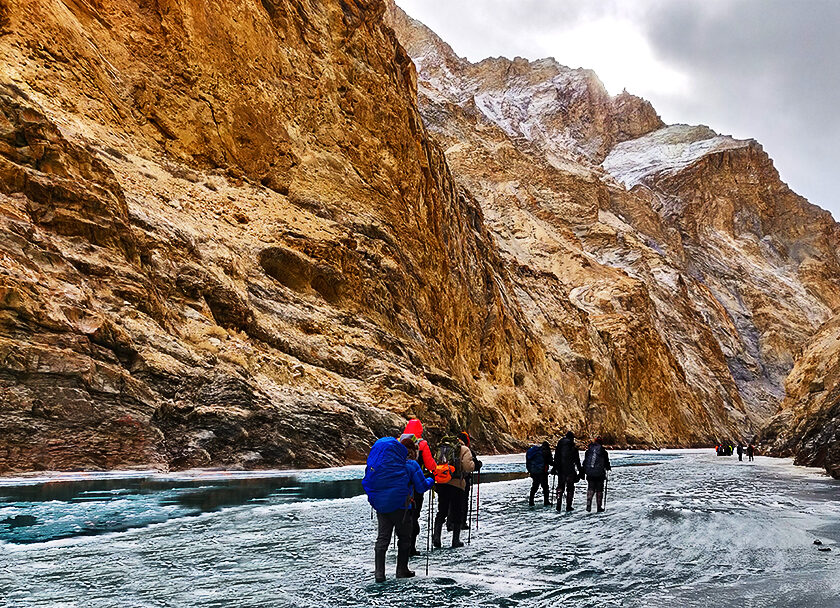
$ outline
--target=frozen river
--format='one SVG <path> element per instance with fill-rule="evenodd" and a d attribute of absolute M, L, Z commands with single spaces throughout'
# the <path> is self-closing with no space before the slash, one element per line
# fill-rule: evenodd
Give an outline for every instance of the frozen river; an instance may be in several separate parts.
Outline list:
<path fill-rule="evenodd" d="M 800 607 L 840 607 L 840 483 L 782 460 L 759 458 L 753 463 L 738 462 L 736 457 L 717 457 L 710 451 L 614 452 L 606 514 L 587 514 L 583 509 L 585 484 L 579 484 L 575 513 L 558 514 L 551 508 L 528 509 L 523 456 L 487 458 L 482 479 L 480 524 L 467 547 L 434 551 L 425 577 L 425 556 L 411 560 L 416 579 L 394 580 L 394 550 L 388 554 L 388 583 L 373 584 L 374 523 L 360 485 L 362 467 L 292 473 L 67 475 L 57 480 L 0 480 L 0 606 L 20 608 L 205 607 L 232 608 L 355 606 L 553 606 Z"/>

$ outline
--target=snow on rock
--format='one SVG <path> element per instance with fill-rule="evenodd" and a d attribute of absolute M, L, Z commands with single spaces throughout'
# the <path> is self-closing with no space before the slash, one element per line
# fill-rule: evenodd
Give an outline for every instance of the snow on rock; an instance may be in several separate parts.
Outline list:
<path fill-rule="evenodd" d="M 618 144 L 611 151 L 601 165 L 604 169 L 629 189 L 642 182 L 649 176 L 675 173 L 694 163 L 707 155 L 726 150 L 748 146 L 751 140 L 740 140 L 718 134 L 706 126 L 694 126 L 679 124 L 665 127 L 641 137 Z"/>

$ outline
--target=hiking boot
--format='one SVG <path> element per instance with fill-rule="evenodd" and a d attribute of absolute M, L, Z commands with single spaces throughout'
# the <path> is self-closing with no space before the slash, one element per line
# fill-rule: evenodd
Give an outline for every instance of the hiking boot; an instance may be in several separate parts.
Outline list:
<path fill-rule="evenodd" d="M 560 503 L 559 502 L 556 506 L 556 511 L 559 512 L 557 513 L 562 512 L 562 507 Z"/>
<path fill-rule="evenodd" d="M 464 543 L 460 541 L 460 530 L 457 529 L 453 531 L 452 544 L 451 546 L 454 548 L 459 548 L 464 546 Z"/>
<path fill-rule="evenodd" d="M 385 569 L 386 551 L 375 551 L 375 579 L 376 583 L 381 583 L 386 581 Z"/>
<path fill-rule="evenodd" d="M 604 512 L 606 510 L 602 507 L 598 507 L 597 510 L 598 513 Z"/>
<path fill-rule="evenodd" d="M 408 551 L 403 552 L 398 552 L 397 561 L 396 578 L 410 578 L 415 576 L 415 572 L 408 569 L 408 564 L 409 558 Z"/>
<path fill-rule="evenodd" d="M 574 510 L 574 508 L 570 506 L 567 506 L 566 508 L 566 512 L 570 512 Z"/>

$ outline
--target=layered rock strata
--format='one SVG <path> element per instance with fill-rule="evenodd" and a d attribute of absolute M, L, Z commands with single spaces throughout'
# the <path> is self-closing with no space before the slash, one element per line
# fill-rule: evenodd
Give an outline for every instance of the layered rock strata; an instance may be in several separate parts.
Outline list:
<path fill-rule="evenodd" d="M 380 0 L 336 0 L 315 5 L 295 0 L 235 1 L 210 5 L 197 0 L 88 2 L 0 2 L 0 360 L 0 472 L 35 469 L 218 466 L 251 468 L 358 463 L 375 437 L 395 432 L 408 416 L 422 416 L 431 437 L 467 427 L 485 451 L 509 449 L 534 436 L 571 428 L 622 444 L 694 446 L 750 432 L 775 408 L 795 353 L 838 307 L 837 228 L 828 215 L 788 191 L 756 142 L 721 137 L 704 128 L 665 127 L 649 103 L 628 94 L 610 97 L 593 73 L 553 62 L 497 59 L 471 64 L 457 57 L 438 37 Z"/>
<path fill-rule="evenodd" d="M 817 335 L 810 340 L 786 381 L 786 395 L 779 413 L 773 417 L 762 431 L 761 439 L 770 454 L 782 456 L 794 456 L 796 464 L 823 468 L 836 479 L 840 479 L 840 316 L 835 316 L 821 328 Z"/>
<path fill-rule="evenodd" d="M 359 461 L 375 437 L 394 430 L 407 415 L 422 415 L 434 430 L 469 426 L 491 449 L 509 446 L 511 434 L 526 435 L 535 419 L 516 396 L 515 382 L 540 356 L 540 345 L 529 340 L 476 203 L 453 182 L 441 150 L 429 140 L 416 107 L 413 65 L 382 20 L 383 4 L 373 1 L 335 2 L 316 7 L 295 2 L 165 3 L 68 3 L 48 0 L 2 6 L 6 24 L 0 42 L 3 65 L 0 224 L 2 239 L 0 470 L 147 465 L 301 466 Z"/>

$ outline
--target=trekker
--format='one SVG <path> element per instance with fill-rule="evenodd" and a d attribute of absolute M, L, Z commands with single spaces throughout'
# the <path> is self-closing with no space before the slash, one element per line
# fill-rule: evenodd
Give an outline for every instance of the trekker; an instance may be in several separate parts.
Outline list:
<path fill-rule="evenodd" d="M 422 470 L 425 475 L 431 476 L 435 470 L 436 464 L 428 444 L 426 440 L 422 439 L 423 427 L 421 421 L 415 418 L 408 421 L 401 438 L 407 435 L 412 435 L 418 440 L 417 447 L 417 455 L 416 459 Z M 414 507 L 411 513 L 413 522 L 412 525 L 412 538 L 410 552 L 411 557 L 419 555 L 416 546 L 416 542 L 420 532 L 420 520 L 424 500 L 423 492 L 414 492 Z"/>
<path fill-rule="evenodd" d="M 435 472 L 435 489 L 438 495 L 438 510 L 435 517 L 432 543 L 435 548 L 441 548 L 441 535 L 444 522 L 450 516 L 453 526 L 452 547 L 456 548 L 464 546 L 460 539 L 460 534 L 463 517 L 462 510 L 464 505 L 465 481 L 464 477 L 475 470 L 472 453 L 460 437 L 448 436 L 442 438 L 438 449 L 437 466 Z"/>
<path fill-rule="evenodd" d="M 434 483 L 433 479 L 424 477 L 416 460 L 416 448 L 413 438 L 404 438 L 401 442 L 392 437 L 384 437 L 375 442 L 368 456 L 365 474 L 362 484 L 371 506 L 377 511 L 378 533 L 375 545 L 375 579 L 377 583 L 385 582 L 385 556 L 392 537 L 392 532 L 396 531 L 398 548 L 396 578 L 412 578 L 415 573 L 408 569 L 412 521 L 409 515 L 414 492 L 422 493 L 432 488 Z"/>
<path fill-rule="evenodd" d="M 462 510 L 462 518 L 461 530 L 470 529 L 469 514 L 470 497 L 472 488 L 473 473 L 466 473 L 464 477 L 465 485 L 464 499 Z M 471 438 L 466 431 L 462 431 L 457 437 L 470 449 L 474 466 L 474 472 L 480 470 L 482 463 L 476 456 L 471 445 Z M 453 531 L 454 514 L 450 511 L 447 520 L 447 527 L 448 531 Z"/>
<path fill-rule="evenodd" d="M 588 484 L 586 512 L 591 512 L 593 494 L 596 498 L 597 502 L 597 512 L 604 512 L 603 501 L 604 485 L 606 477 L 606 471 L 612 470 L 607 450 L 602 445 L 602 440 L 598 436 L 589 446 L 585 454 L 583 464 L 583 470 L 587 478 Z"/>
<path fill-rule="evenodd" d="M 538 488 L 542 486 L 544 501 L 544 506 L 550 505 L 548 481 L 548 472 L 553 463 L 549 442 L 545 441 L 539 446 L 533 445 L 526 453 L 526 467 L 532 479 L 532 484 L 529 497 L 529 506 L 534 506 L 534 499 Z"/>
<path fill-rule="evenodd" d="M 744 447 L 743 445 L 740 441 L 737 446 L 737 452 L 739 461 L 743 461 Z"/>
<path fill-rule="evenodd" d="M 747 448 L 748 460 L 748 461 L 752 462 L 754 460 L 755 448 L 754 444 L 751 441 Z"/>
<path fill-rule="evenodd" d="M 564 437 L 558 441 L 554 457 L 554 467 L 551 474 L 558 475 L 558 482 L 556 498 L 556 509 L 559 513 L 562 509 L 561 502 L 564 486 L 566 497 L 566 511 L 572 511 L 573 500 L 575 489 L 575 485 L 583 476 L 579 452 L 574 440 L 574 435 L 572 431 L 568 431 Z"/>

